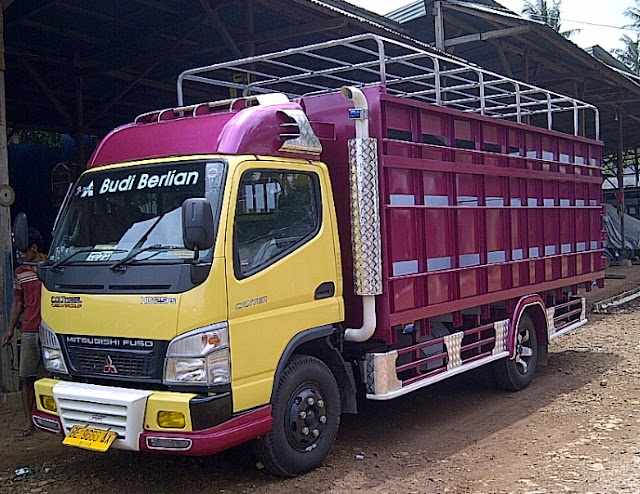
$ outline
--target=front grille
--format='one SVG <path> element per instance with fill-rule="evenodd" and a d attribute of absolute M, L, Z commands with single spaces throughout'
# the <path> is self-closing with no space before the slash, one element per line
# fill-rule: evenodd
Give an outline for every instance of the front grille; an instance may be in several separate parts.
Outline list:
<path fill-rule="evenodd" d="M 164 359 L 169 341 L 162 340 L 140 339 L 105 336 L 65 335 L 59 335 L 59 340 L 64 352 L 72 374 L 79 377 L 110 379 L 123 379 L 145 381 L 161 381 L 163 372 Z"/>
<path fill-rule="evenodd" d="M 130 352 L 114 351 L 98 351 L 94 349 L 76 348 L 69 348 L 69 354 L 72 367 L 79 372 L 91 374 L 108 375 L 108 374 L 131 377 L 152 377 L 155 373 L 155 356 L 154 352 L 146 352 L 143 354 L 135 354 Z"/>
<path fill-rule="evenodd" d="M 116 431 L 119 439 L 126 439 L 126 428 L 127 406 L 119 404 L 118 405 L 112 404 L 95 397 L 79 398 L 76 397 L 72 398 L 56 395 L 58 399 L 58 409 L 60 414 L 64 419 L 64 423 L 65 435 L 74 425 L 85 426 L 91 426 Z"/>

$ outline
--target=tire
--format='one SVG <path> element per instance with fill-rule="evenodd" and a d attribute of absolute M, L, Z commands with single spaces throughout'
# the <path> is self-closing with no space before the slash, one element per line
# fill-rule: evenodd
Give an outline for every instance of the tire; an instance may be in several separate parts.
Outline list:
<path fill-rule="evenodd" d="M 268 471 L 278 476 L 291 477 L 304 474 L 318 467 L 329 453 L 338 431 L 340 419 L 340 393 L 335 379 L 329 368 L 319 359 L 310 356 L 296 355 L 289 361 L 278 383 L 272 405 L 273 427 L 267 435 L 255 441 L 254 446 L 258 458 Z"/>
<path fill-rule="evenodd" d="M 498 384 L 504 389 L 510 391 L 519 391 L 527 387 L 532 381 L 538 358 L 538 347 L 535 326 L 532 319 L 526 312 L 521 315 L 516 334 L 516 350 L 514 359 L 505 359 L 497 362 L 494 368 L 494 374 Z"/>

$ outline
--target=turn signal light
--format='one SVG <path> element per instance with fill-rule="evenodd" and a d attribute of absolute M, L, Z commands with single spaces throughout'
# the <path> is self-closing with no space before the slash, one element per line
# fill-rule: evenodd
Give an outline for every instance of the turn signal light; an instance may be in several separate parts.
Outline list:
<path fill-rule="evenodd" d="M 54 399 L 53 396 L 47 395 L 40 395 L 40 401 L 43 408 L 50 411 L 55 412 L 57 412 L 57 407 Z"/>
<path fill-rule="evenodd" d="M 220 340 L 219 336 L 215 333 L 206 333 L 202 335 L 202 343 L 205 345 L 209 345 L 215 348 L 219 346 L 220 346 Z"/>
<path fill-rule="evenodd" d="M 180 412 L 172 411 L 159 411 L 157 417 L 157 421 L 159 426 L 165 428 L 184 428 L 186 424 L 186 420 L 184 414 Z"/>

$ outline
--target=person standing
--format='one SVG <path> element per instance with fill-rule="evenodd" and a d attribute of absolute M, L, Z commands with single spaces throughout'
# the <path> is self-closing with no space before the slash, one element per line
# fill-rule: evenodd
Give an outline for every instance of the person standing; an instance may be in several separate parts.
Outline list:
<path fill-rule="evenodd" d="M 31 415 L 35 404 L 35 394 L 34 385 L 41 360 L 39 329 L 41 318 L 40 306 L 41 300 L 41 282 L 38 278 L 36 265 L 22 264 L 15 270 L 13 285 L 13 300 L 9 326 L 2 339 L 2 345 L 9 344 L 13 338 L 17 325 L 22 315 L 22 338 L 21 342 L 19 375 L 22 380 L 21 393 L 26 422 L 26 426 L 22 433 L 23 437 L 33 434 L 34 426 Z M 46 260 L 47 256 L 42 253 L 42 238 L 40 232 L 34 228 L 29 228 L 28 251 L 20 253 L 22 260 L 26 263 L 35 263 Z"/>

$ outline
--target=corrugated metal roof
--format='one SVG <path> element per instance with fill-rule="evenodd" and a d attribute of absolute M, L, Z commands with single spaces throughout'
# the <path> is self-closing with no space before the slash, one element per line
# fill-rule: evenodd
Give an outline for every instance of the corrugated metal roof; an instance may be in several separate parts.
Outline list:
<path fill-rule="evenodd" d="M 640 79 L 622 68 L 611 55 L 600 49 L 586 51 L 545 24 L 527 19 L 488 0 L 476 2 L 453 0 L 442 0 L 442 9 L 444 22 L 445 44 L 447 51 L 489 70 L 589 102 L 600 109 L 601 134 L 606 153 L 616 153 L 619 141 L 619 133 L 622 128 L 624 145 L 628 148 L 640 147 Z M 427 44 L 435 44 L 435 22 L 430 12 L 433 0 L 426 0 L 426 10 L 423 2 L 417 1 L 393 12 L 388 16 L 397 21 L 414 37 Z M 620 128 L 619 118 L 622 114 L 625 124 Z"/>
<path fill-rule="evenodd" d="M 614 57 L 607 51 L 599 45 L 595 45 L 585 49 L 585 51 L 612 68 L 614 68 L 633 76 L 637 79 L 639 77 L 633 73 L 624 63 Z"/>
<path fill-rule="evenodd" d="M 420 17 L 425 16 L 426 11 L 424 1 L 419 0 L 399 8 L 393 11 L 386 14 L 386 17 L 401 24 Z"/>
<path fill-rule="evenodd" d="M 250 2 L 251 10 L 240 8 L 241 0 L 217 0 L 215 10 L 207 10 L 202 4 L 196 8 L 190 0 L 165 0 L 161 2 L 94 2 L 83 8 L 74 7 L 68 2 L 40 2 L 36 0 L 21 0 L 4 10 L 4 31 L 6 66 L 7 119 L 12 127 L 101 134 L 151 108 L 175 106 L 175 77 L 187 68 L 370 32 L 410 43 L 434 44 L 434 21 L 430 11 L 433 0 L 413 1 L 383 17 L 342 0 L 262 0 Z M 442 0 L 448 55 L 465 59 L 488 70 L 587 101 L 601 108 L 603 134 L 608 150 L 615 152 L 618 129 L 615 114 L 625 113 L 624 144 L 640 143 L 640 86 L 636 79 L 606 57 L 595 58 L 545 25 L 522 18 L 491 0 L 462 1 Z M 213 94 L 203 91 L 199 96 L 202 100 L 223 99 L 230 94 Z M 82 107 L 77 109 L 79 92 L 82 91 Z"/>
<path fill-rule="evenodd" d="M 100 135 L 150 109 L 175 105 L 175 78 L 187 68 L 368 32 L 407 40 L 407 31 L 398 23 L 341 0 L 265 0 L 246 2 L 239 0 L 216 0 L 214 9 L 205 7 L 213 2 L 193 2 L 189 0 L 168 0 L 148 2 L 89 2 L 81 8 L 73 2 L 42 2 L 38 0 L 21 0 L 4 9 L 4 31 L 6 66 L 7 119 L 12 127 L 72 132 L 77 130 Z M 82 90 L 82 109 L 77 111 L 78 97 L 76 87 Z M 209 99 L 229 96 L 202 93 L 201 98 Z M 80 112 L 84 118 L 79 122 L 76 118 Z"/>
<path fill-rule="evenodd" d="M 435 0 L 418 0 L 397 9 L 385 15 L 385 17 L 402 24 L 420 17 L 426 16 L 426 4 L 432 6 Z M 457 3 L 466 5 L 470 5 L 482 11 L 485 5 L 488 11 L 495 13 L 501 13 L 509 16 L 518 15 L 512 11 L 506 8 L 498 3 L 491 0 L 479 0 L 474 3 L 449 1 L 449 3 L 453 4 Z"/>
<path fill-rule="evenodd" d="M 361 22 L 370 24 L 380 29 L 389 30 L 395 32 L 399 32 L 401 28 L 399 25 L 396 25 L 396 21 L 385 16 L 381 16 L 377 14 L 342 0 L 307 0 L 310 2 L 350 18 L 356 19 Z"/>

